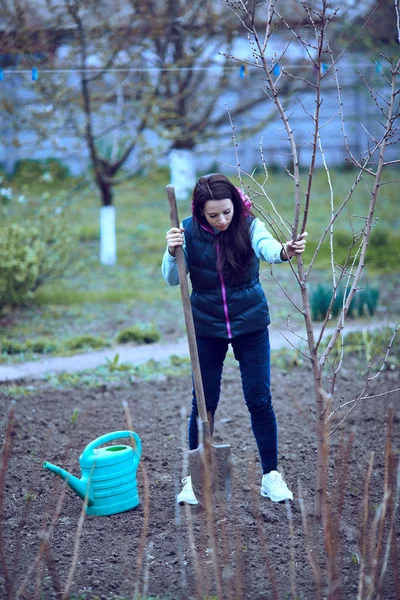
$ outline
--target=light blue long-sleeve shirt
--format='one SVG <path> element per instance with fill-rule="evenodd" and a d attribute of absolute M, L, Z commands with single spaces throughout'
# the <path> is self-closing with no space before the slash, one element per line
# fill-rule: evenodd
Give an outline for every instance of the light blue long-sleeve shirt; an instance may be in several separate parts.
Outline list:
<path fill-rule="evenodd" d="M 280 256 L 282 244 L 276 240 L 266 228 L 264 223 L 257 218 L 252 221 L 250 228 L 250 234 L 252 247 L 257 257 L 261 260 L 271 263 L 279 263 L 283 262 Z M 162 266 L 162 273 L 165 280 L 170 286 L 179 285 L 179 278 L 176 258 L 170 255 L 167 247 L 163 257 Z M 185 244 L 183 246 L 186 263 L 186 271 L 188 272 Z"/>

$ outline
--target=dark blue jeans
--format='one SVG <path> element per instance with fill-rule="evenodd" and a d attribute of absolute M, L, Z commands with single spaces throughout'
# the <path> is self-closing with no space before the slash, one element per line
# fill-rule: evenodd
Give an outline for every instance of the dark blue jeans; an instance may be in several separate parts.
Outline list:
<path fill-rule="evenodd" d="M 231 342 L 235 358 L 239 363 L 244 398 L 250 414 L 251 424 L 258 448 L 264 474 L 277 469 L 277 425 L 270 392 L 270 355 L 269 334 L 268 329 L 249 333 L 229 340 L 197 336 L 197 343 L 206 405 L 212 427 L 220 396 L 220 390 L 223 366 L 229 344 Z M 198 445 L 197 405 L 194 388 L 193 390 L 192 409 L 189 424 L 189 449 L 195 449 Z"/>

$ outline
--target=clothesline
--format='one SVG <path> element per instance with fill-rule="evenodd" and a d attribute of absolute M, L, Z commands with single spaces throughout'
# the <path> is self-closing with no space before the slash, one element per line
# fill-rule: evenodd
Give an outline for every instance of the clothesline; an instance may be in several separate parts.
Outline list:
<path fill-rule="evenodd" d="M 30 74 L 34 82 L 39 78 L 39 74 L 94 73 L 112 73 L 157 72 L 171 72 L 208 71 L 217 70 L 217 65 L 213 67 L 142 67 L 116 68 L 105 68 L 89 67 L 81 69 L 72 68 L 64 69 L 50 69 L 34 67 L 27 69 L 9 69 L 5 67 L 0 68 L 0 81 L 3 81 L 5 75 L 14 74 Z M 271 65 L 273 69 L 274 75 L 278 76 L 283 69 L 288 70 L 298 70 L 312 67 L 312 63 L 288 65 L 281 65 L 278 63 Z M 239 71 L 239 75 L 242 79 L 248 74 L 248 70 L 259 68 L 254 65 L 249 65 L 244 63 L 237 66 L 228 67 L 224 67 L 224 70 L 235 71 Z M 371 63 L 358 63 L 355 65 L 342 65 L 345 69 L 354 68 L 371 67 Z M 322 72 L 326 72 L 330 68 L 330 64 L 322 63 L 321 68 Z M 375 71 L 379 72 L 382 66 L 378 60 L 375 64 Z"/>

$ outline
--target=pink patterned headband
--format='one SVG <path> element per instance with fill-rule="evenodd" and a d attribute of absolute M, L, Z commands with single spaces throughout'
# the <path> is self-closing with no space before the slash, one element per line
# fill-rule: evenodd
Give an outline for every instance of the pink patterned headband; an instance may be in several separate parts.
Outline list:
<path fill-rule="evenodd" d="M 243 210 L 245 218 L 249 216 L 252 208 L 252 203 L 248 195 L 244 193 L 242 189 L 237 187 L 236 188 L 240 196 L 243 203 L 244 211 Z"/>
<path fill-rule="evenodd" d="M 252 203 L 248 195 L 244 193 L 242 189 L 237 187 L 235 188 L 238 192 L 242 201 L 243 205 L 243 213 L 245 218 L 247 218 L 250 214 L 252 207 Z M 194 203 L 192 198 L 191 209 L 192 207 L 192 214 L 194 214 Z"/>

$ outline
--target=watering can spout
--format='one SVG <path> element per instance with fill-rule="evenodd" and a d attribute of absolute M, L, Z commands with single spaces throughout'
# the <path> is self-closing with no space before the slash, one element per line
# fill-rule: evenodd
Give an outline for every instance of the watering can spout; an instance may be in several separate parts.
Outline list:
<path fill-rule="evenodd" d="M 88 506 L 93 506 L 93 499 L 89 493 L 89 487 L 87 482 L 83 481 L 72 475 L 63 469 L 51 463 L 45 461 L 43 464 L 43 468 L 47 469 L 60 476 L 82 500 L 86 501 Z"/>

